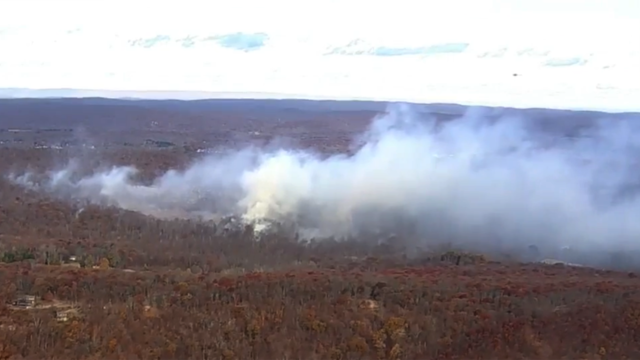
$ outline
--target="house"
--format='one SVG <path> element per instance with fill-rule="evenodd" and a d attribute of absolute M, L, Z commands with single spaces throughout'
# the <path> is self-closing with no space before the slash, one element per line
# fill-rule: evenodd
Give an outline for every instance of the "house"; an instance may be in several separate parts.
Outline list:
<path fill-rule="evenodd" d="M 56 313 L 56 320 L 60 322 L 65 322 L 72 318 L 76 317 L 78 314 L 77 310 L 73 308 L 69 309 L 65 309 L 57 310 Z"/>
<path fill-rule="evenodd" d="M 14 306 L 22 308 L 27 309 L 33 308 L 35 305 L 36 297 L 32 295 L 19 295 L 14 302 Z"/>
<path fill-rule="evenodd" d="M 368 299 L 365 299 L 360 301 L 360 308 L 368 310 L 377 310 L 379 307 L 379 305 L 377 301 L 372 300 Z"/>

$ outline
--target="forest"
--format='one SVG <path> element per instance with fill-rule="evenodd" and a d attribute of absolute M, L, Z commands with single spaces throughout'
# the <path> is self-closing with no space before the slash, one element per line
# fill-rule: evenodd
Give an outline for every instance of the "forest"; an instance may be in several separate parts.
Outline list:
<path fill-rule="evenodd" d="M 0 322 L 0 360 L 184 359 L 265 360 L 356 360 L 581 359 L 640 359 L 640 282 L 634 268 L 603 269 L 527 262 L 508 254 L 470 252 L 444 244 L 420 249 L 399 236 L 392 241 L 376 242 L 370 239 L 303 241 L 287 233 L 272 233 L 257 240 L 251 226 L 226 229 L 209 223 L 185 219 L 161 219 L 113 207 L 69 201 L 16 185 L 4 176 L 18 169 L 48 169 L 81 152 L 73 148 L 31 147 L 29 135 L 42 144 L 55 135 L 40 133 L 5 133 L 3 139 L 26 139 L 0 148 Z M 198 143 L 179 140 L 190 137 L 172 131 L 172 137 L 155 136 L 177 145 L 159 149 L 128 145 L 106 146 L 96 155 L 85 155 L 82 161 L 93 164 L 133 164 L 141 169 L 140 182 L 169 169 L 179 169 L 197 155 Z M 101 115 L 128 119 L 142 130 L 150 118 L 162 124 L 175 123 L 175 115 L 167 110 L 124 109 Z M 306 136 L 307 141 L 324 141 L 333 135 L 325 128 L 323 137 Z M 61 122 L 58 127 L 73 128 L 77 125 Z M 198 121 L 205 122 L 207 115 L 196 114 Z M 98 135 L 89 132 L 95 144 Z"/>

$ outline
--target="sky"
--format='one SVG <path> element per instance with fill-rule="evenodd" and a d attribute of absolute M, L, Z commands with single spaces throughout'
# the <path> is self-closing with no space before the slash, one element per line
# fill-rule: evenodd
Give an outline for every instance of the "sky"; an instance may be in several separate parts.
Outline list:
<path fill-rule="evenodd" d="M 403 99 L 424 102 L 452 102 L 571 108 L 637 109 L 640 90 L 640 2 L 631 0 L 562 0 L 453 0 L 444 2 L 399 0 L 391 2 L 350 0 L 334 1 L 245 0 L 227 1 L 152 1 L 4 0 L 0 6 L 0 88 L 67 88 L 109 90 L 149 90 L 272 93 L 313 97 Z"/>

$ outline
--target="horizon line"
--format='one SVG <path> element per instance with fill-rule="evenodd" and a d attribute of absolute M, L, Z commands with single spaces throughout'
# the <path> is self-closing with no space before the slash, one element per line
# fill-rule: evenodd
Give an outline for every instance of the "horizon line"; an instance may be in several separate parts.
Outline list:
<path fill-rule="evenodd" d="M 640 114 L 640 109 L 611 109 L 579 107 L 537 106 L 500 105 L 496 103 L 491 104 L 469 101 L 436 101 L 430 102 L 423 99 L 412 98 L 414 99 L 383 97 L 335 97 L 324 95 L 317 95 L 269 92 L 233 91 L 179 90 L 110 90 L 71 88 L 34 88 L 12 87 L 0 87 L 0 99 L 10 100 L 15 99 L 71 99 L 94 98 L 128 101 L 144 100 L 151 101 L 191 101 L 214 100 L 296 100 L 319 101 L 355 102 L 394 103 L 405 103 L 419 105 L 443 105 L 469 107 L 504 108 L 522 110 L 534 110 L 579 111 L 606 113 L 631 114 Z M 69 94 L 47 95 L 42 93 L 55 91 L 71 93 Z"/>

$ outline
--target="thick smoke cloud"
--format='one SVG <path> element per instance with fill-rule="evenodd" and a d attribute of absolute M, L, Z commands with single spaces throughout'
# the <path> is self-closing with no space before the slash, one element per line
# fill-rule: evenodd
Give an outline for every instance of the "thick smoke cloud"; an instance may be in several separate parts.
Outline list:
<path fill-rule="evenodd" d="M 130 167 L 97 168 L 90 176 L 81 176 L 80 166 L 73 162 L 63 168 L 44 174 L 24 173 L 10 176 L 14 182 L 63 197 L 110 205 L 161 217 L 197 217 L 212 221 L 226 215 L 236 215 L 260 228 L 271 222 L 286 222 L 295 224 L 301 235 L 308 237 L 369 237 L 374 240 L 393 234 L 411 238 L 416 246 L 445 243 L 490 251 L 522 251 L 534 243 L 548 256 L 569 249 L 581 260 L 595 264 L 605 261 L 602 254 L 616 251 L 629 252 L 640 250 L 640 199 L 637 190 L 640 179 L 636 160 L 640 154 L 640 135 L 632 120 L 611 120 L 604 118 L 581 127 L 551 122 L 547 124 L 551 131 L 524 117 L 502 116 L 487 110 L 471 109 L 458 120 L 442 123 L 402 105 L 394 105 L 385 116 L 378 117 L 356 143 L 361 145 L 353 155 L 320 156 L 311 152 L 283 149 L 268 151 L 254 148 L 219 156 L 201 158 L 183 171 L 169 171 L 146 186 L 132 181 L 137 169 Z"/>

